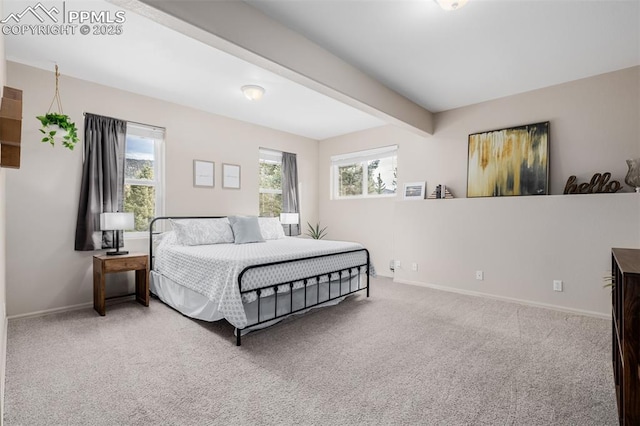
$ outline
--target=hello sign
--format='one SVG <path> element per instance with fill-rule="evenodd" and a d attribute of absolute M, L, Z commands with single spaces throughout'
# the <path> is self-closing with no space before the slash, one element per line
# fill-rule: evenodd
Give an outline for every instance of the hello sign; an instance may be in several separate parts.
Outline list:
<path fill-rule="evenodd" d="M 589 183 L 583 183 L 577 184 L 576 181 L 577 180 L 576 176 L 570 176 L 565 186 L 564 194 L 577 194 L 600 193 L 614 193 L 623 188 L 619 181 L 613 180 L 609 181 L 611 173 L 607 172 L 602 174 L 598 173 L 594 174 Z"/>

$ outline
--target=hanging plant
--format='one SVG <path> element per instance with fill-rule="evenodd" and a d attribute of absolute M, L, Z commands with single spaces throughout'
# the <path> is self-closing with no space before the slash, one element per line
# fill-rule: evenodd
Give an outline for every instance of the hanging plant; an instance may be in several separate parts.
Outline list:
<path fill-rule="evenodd" d="M 42 140 L 43 143 L 49 142 L 53 147 L 55 144 L 55 137 L 58 133 L 58 130 L 55 130 L 54 125 L 67 134 L 62 136 L 62 145 L 73 151 L 75 145 L 78 141 L 77 130 L 75 123 L 71 122 L 67 115 L 55 113 L 49 113 L 45 115 L 35 117 L 41 122 L 42 126 L 40 130 L 45 136 Z"/>
<path fill-rule="evenodd" d="M 49 143 L 55 147 L 56 136 L 62 137 L 62 145 L 70 150 L 74 149 L 75 145 L 79 140 L 75 123 L 70 120 L 69 116 L 63 113 L 62 105 L 59 90 L 59 73 L 57 63 L 55 69 L 55 75 L 56 81 L 54 97 L 46 114 L 41 116 L 36 117 L 41 123 L 42 127 L 39 131 L 45 135 L 40 142 Z M 54 102 L 56 102 L 59 112 L 50 112 Z"/>

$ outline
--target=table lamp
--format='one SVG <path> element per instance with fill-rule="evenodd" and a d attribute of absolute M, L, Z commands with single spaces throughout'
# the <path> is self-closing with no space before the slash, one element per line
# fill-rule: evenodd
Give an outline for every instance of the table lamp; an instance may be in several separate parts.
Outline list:
<path fill-rule="evenodd" d="M 280 220 L 281 224 L 289 225 L 289 236 L 291 236 L 291 225 L 300 223 L 299 222 L 299 213 L 281 213 L 280 216 Z"/>
<path fill-rule="evenodd" d="M 100 229 L 103 231 L 115 231 L 115 243 L 116 251 L 107 251 L 106 255 L 124 255 L 130 253 L 127 251 L 120 251 L 119 231 L 130 230 L 135 228 L 134 214 L 125 212 L 110 212 L 108 213 L 100 213 Z"/>

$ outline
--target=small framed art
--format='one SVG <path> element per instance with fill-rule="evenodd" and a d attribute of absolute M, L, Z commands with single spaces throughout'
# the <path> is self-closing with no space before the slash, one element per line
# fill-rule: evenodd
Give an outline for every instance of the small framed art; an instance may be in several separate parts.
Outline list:
<path fill-rule="evenodd" d="M 193 160 L 193 186 L 198 187 L 213 188 L 215 181 L 214 175 L 215 169 L 215 164 L 214 162 L 198 160 Z"/>
<path fill-rule="evenodd" d="M 241 189 L 241 169 L 240 165 L 222 163 L 222 187 L 228 189 Z"/>
<path fill-rule="evenodd" d="M 426 182 L 412 182 L 410 183 L 405 183 L 404 185 L 403 200 L 419 200 L 425 198 L 425 192 Z"/>

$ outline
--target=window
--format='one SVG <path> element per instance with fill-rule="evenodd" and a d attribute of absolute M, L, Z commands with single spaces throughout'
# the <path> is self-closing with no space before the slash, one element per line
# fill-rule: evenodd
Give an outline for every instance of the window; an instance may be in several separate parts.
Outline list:
<path fill-rule="evenodd" d="M 362 197 L 374 197 L 395 196 L 397 187 L 397 145 L 344 154 L 331 157 L 331 193 L 333 199 L 355 198 Z"/>
<path fill-rule="evenodd" d="M 125 152 L 125 172 L 124 211 L 134 213 L 135 221 L 135 231 L 127 233 L 127 236 L 141 236 L 148 231 L 148 227 L 152 219 L 163 214 L 163 184 L 162 186 L 164 129 L 144 125 L 136 123 L 127 123 L 126 145 Z"/>
<path fill-rule="evenodd" d="M 282 201 L 282 152 L 264 149 L 260 149 L 259 170 L 259 215 L 265 217 L 278 217 L 282 211 L 283 202 Z"/>

